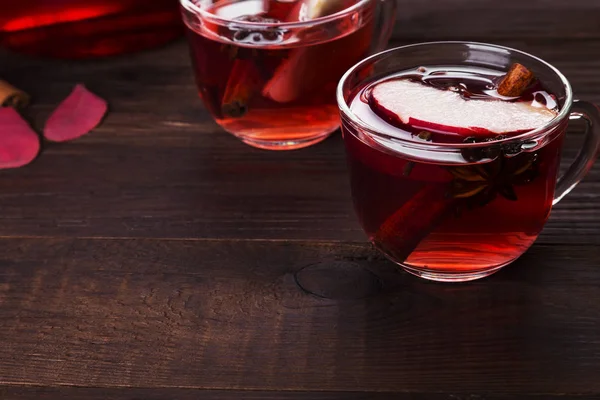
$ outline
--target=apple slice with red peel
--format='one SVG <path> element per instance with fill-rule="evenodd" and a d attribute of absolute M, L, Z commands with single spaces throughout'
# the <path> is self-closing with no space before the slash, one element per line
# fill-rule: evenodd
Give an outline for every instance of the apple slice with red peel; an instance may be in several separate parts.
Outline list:
<path fill-rule="evenodd" d="M 303 3 L 303 0 L 263 0 L 263 13 L 269 17 L 282 21 L 287 22 L 294 22 L 298 21 L 298 17 L 300 8 L 300 4 Z"/>
<path fill-rule="evenodd" d="M 315 82 L 306 78 L 312 76 L 318 78 L 321 73 L 319 66 L 323 57 L 322 48 L 318 46 L 309 46 L 292 50 L 289 58 L 283 61 L 275 71 L 271 79 L 267 82 L 262 91 L 263 96 L 280 103 L 287 103 L 295 100 L 308 90 L 312 90 L 313 85 L 306 85 L 306 82 Z M 284 21 L 289 22 L 305 21 L 322 17 L 336 13 L 345 9 L 352 3 L 347 0 L 305 0 L 298 3 Z"/>
<path fill-rule="evenodd" d="M 516 134 L 529 131 L 545 125 L 557 115 L 555 111 L 542 107 L 536 107 L 526 102 L 510 102 L 499 100 L 464 99 L 460 94 L 449 90 L 440 89 L 407 79 L 391 79 L 374 85 L 369 95 L 369 105 L 374 112 L 391 125 L 401 128 L 412 127 L 420 130 L 468 136 L 480 136 Z"/>

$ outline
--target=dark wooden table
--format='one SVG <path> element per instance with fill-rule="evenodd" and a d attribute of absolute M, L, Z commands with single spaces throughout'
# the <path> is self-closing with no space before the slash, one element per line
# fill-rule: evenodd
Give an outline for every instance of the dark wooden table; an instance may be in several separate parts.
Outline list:
<path fill-rule="evenodd" d="M 75 399 L 91 400 L 228 398 L 339 399 L 600 399 L 600 166 L 556 208 L 539 240 L 521 260 L 490 278 L 469 284 L 435 284 L 402 273 L 371 249 L 355 219 L 351 205 L 340 134 L 310 149 L 281 153 L 256 150 L 241 143 L 214 125 L 195 94 L 185 42 L 180 41 L 166 48 L 129 57 L 91 62 L 44 61 L 0 52 L 0 76 L 36 96 L 28 115 L 39 125 L 76 82 L 83 82 L 110 102 L 112 113 L 95 133 L 72 143 L 48 146 L 41 158 L 24 169 L 0 171 L 0 399 Z M 456 0 L 425 4 L 418 0 L 402 1 L 393 45 L 440 39 L 469 39 L 515 46 L 543 57 L 565 72 L 579 97 L 600 103 L 600 4 L 585 0 L 530 2 L 513 0 L 501 2 Z M 364 268 L 379 276 L 365 275 L 366 298 L 355 298 L 338 272 Z M 293 274 L 314 263 L 320 267 L 315 286 L 325 298 L 300 291 Z M 567 141 L 564 165 L 574 156 L 581 138 L 573 134 Z"/>

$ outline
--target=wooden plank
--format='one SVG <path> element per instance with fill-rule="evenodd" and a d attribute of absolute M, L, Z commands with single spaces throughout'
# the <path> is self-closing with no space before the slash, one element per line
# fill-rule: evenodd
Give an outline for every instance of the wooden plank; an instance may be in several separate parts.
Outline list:
<path fill-rule="evenodd" d="M 597 246 L 536 246 L 516 264 L 486 280 L 464 285 L 432 284 L 400 272 L 366 245 L 320 242 L 192 240 L 0 239 L 0 385 L 172 388 L 205 389 L 430 393 L 563 394 L 600 395 L 600 304 L 598 262 L 600 250 Z M 314 265 L 300 276 L 306 284 L 309 271 L 312 275 L 311 289 L 325 295 L 321 298 L 301 291 L 295 282 L 296 272 L 309 265 Z"/>
<path fill-rule="evenodd" d="M 560 0 L 539 0 L 535 1 L 505 0 L 501 2 L 494 0 L 400 0 L 398 4 L 397 22 L 395 32 L 396 38 L 424 41 L 435 39 L 448 39 L 494 40 L 516 38 L 540 38 L 557 39 L 572 38 L 577 39 L 600 38 L 600 31 L 596 17 L 600 11 L 600 5 L 597 1 L 583 0 L 571 0 L 567 2 Z"/>
<path fill-rule="evenodd" d="M 245 399 L 254 400 L 258 399 L 273 400 L 277 399 L 286 400 L 300 399 L 323 400 L 384 400 L 388 399 L 403 400 L 544 400 L 548 399 L 571 400 L 593 400 L 598 398 L 592 395 L 567 395 L 563 394 L 553 395 L 525 395 L 521 394 L 509 395 L 484 394 L 486 395 L 469 394 L 413 393 L 337 392 L 299 392 L 295 391 L 283 392 L 249 391 L 227 391 L 184 389 L 137 389 L 77 388 L 71 387 L 51 388 L 29 387 L 0 387 L 0 397 L 4 400 L 21 400 L 25 399 L 48 400 L 60 400 L 64 399 L 77 400 L 130 400 L 134 399 L 153 400 L 173 400 L 220 399 L 224 400 L 237 399 Z"/>
<path fill-rule="evenodd" d="M 526 39 L 538 38 L 557 39 L 571 38 L 575 39 L 598 38 L 600 34 L 600 28 L 596 17 L 600 11 L 600 3 L 587 0 L 577 0 L 566 2 L 559 0 L 545 0 L 531 1 L 507 0 L 500 2 L 493 0 L 480 0 L 476 1 L 466 0 L 400 0 L 395 33 L 395 37 L 418 41 L 439 40 L 495 40 L 521 38 Z"/>
<path fill-rule="evenodd" d="M 73 143 L 50 146 L 34 164 L 20 170 L 0 171 L 0 236 L 158 237 L 177 238 L 278 238 L 364 241 L 364 236 L 355 219 L 349 195 L 342 142 L 339 134 L 322 144 L 301 151 L 278 153 L 256 150 L 240 143 L 211 122 L 195 93 L 185 43 L 180 43 L 163 50 L 110 60 L 78 63 L 11 57 L 0 64 L 0 75 L 33 94 L 37 101 L 29 114 L 39 128 L 50 111 L 75 83 L 82 81 L 110 101 L 112 112 L 98 131 Z M 589 177 L 556 208 L 540 241 L 546 243 L 600 243 L 599 167 L 595 167 Z M 572 79 L 576 92 L 588 99 L 600 102 L 600 60 L 588 55 L 597 53 L 598 41 L 563 41 L 559 46 L 554 41 L 522 42 L 511 41 L 506 43 L 532 52 L 554 63 Z M 579 139 L 575 136 L 568 139 L 564 165 L 575 153 Z"/>

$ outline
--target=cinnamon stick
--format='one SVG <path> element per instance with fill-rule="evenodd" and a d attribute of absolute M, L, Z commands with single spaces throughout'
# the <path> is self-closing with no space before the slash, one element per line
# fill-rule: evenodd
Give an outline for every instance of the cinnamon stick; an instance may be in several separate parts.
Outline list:
<path fill-rule="evenodd" d="M 438 225 L 448 214 L 455 203 L 453 199 L 446 198 L 446 187 L 442 185 L 428 184 L 384 221 L 373 238 L 374 243 L 381 249 L 397 261 L 403 262 L 416 248 Z"/>
<path fill-rule="evenodd" d="M 224 116 L 232 118 L 239 118 L 244 116 L 248 111 L 248 105 L 253 96 L 259 92 L 262 82 L 258 68 L 253 60 L 237 59 L 234 64 L 228 80 L 224 95 L 221 104 L 221 111 Z"/>
<path fill-rule="evenodd" d="M 508 72 L 498 86 L 498 94 L 508 97 L 518 97 L 523 94 L 523 93 L 534 79 L 534 74 L 524 66 L 518 63 L 514 63 L 511 67 Z"/>
<path fill-rule="evenodd" d="M 0 79 L 0 107 L 6 107 L 21 108 L 26 106 L 29 102 L 30 98 L 28 94 L 21 90 L 13 86 L 7 82 Z"/>

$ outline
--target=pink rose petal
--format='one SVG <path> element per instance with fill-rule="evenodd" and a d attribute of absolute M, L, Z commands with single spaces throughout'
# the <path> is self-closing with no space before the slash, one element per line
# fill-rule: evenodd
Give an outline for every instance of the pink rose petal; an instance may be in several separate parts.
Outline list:
<path fill-rule="evenodd" d="M 34 160 L 39 152 L 40 148 L 40 141 L 37 134 L 21 116 L 16 110 L 10 107 L 0 108 L 0 168 L 17 168 L 28 164 Z"/>
<path fill-rule="evenodd" d="M 99 125 L 107 111 L 107 102 L 91 92 L 82 84 L 77 84 L 71 94 L 56 108 L 46 123 L 44 130 L 44 137 L 49 140 L 57 142 L 62 142 L 76 139 L 88 133 Z"/>

